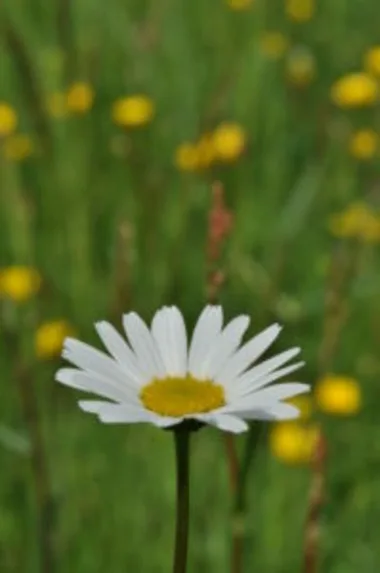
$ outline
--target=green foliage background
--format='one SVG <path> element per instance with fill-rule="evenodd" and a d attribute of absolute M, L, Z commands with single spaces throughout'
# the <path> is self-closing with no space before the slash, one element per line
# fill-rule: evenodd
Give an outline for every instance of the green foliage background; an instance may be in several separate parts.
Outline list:
<path fill-rule="evenodd" d="M 320 0 L 314 19 L 301 25 L 286 21 L 282 2 L 257 0 L 248 12 L 233 12 L 220 0 L 76 0 L 45 1 L 5 0 L 1 7 L 1 54 L 0 99 L 12 104 L 20 117 L 21 130 L 37 139 L 40 152 L 23 163 L 1 162 L 0 265 L 25 264 L 37 267 L 45 280 L 41 296 L 17 309 L 3 303 L 0 317 L 2 328 L 0 407 L 0 570 L 5 573 L 40 572 L 34 479 L 30 469 L 30 441 L 16 380 L 19 367 L 25 367 L 36 395 L 54 497 L 54 548 L 57 573 L 163 572 L 170 570 L 174 517 L 174 464 L 170 434 L 148 427 L 105 427 L 77 410 L 74 393 L 57 386 L 52 379 L 60 363 L 38 363 L 33 356 L 33 338 L 37 323 L 63 317 L 73 322 L 81 338 L 96 344 L 92 323 L 109 316 L 120 326 L 120 312 L 134 309 L 148 319 L 160 304 L 178 304 L 191 325 L 205 301 L 207 219 L 210 206 L 212 181 L 221 180 L 235 223 L 221 262 L 227 278 L 220 296 L 227 318 L 238 312 L 252 315 L 251 335 L 275 319 L 286 325 L 277 348 L 300 344 L 307 364 L 302 379 L 314 383 L 319 371 L 318 358 L 326 320 L 325 303 L 331 287 L 331 272 L 354 262 L 355 272 L 338 293 L 347 306 L 347 318 L 329 369 L 359 378 L 363 395 L 363 409 L 355 419 L 324 419 L 329 446 L 327 494 L 322 516 L 321 571 L 330 573 L 374 573 L 379 570 L 380 498 L 378 479 L 380 465 L 379 392 L 379 258 L 376 246 L 336 241 L 328 232 L 328 217 L 355 200 L 368 200 L 376 207 L 379 200 L 378 159 L 360 166 L 346 154 L 347 127 L 379 127 L 378 108 L 345 113 L 332 107 L 328 96 L 331 83 L 340 75 L 360 68 L 364 52 L 379 40 L 375 2 Z M 247 520 L 246 571 L 281 573 L 300 571 L 310 469 L 288 467 L 272 458 L 263 439 L 249 480 L 250 510 Z M 222 435 L 207 428 L 194 436 L 193 457 L 190 572 L 228 572 L 230 560 L 231 505 Z M 172 161 L 177 144 L 199 136 L 225 119 L 241 123 L 248 135 L 248 147 L 240 160 L 195 174 L 179 173 Z M 285 77 L 284 58 L 274 62 L 259 49 L 262 35 L 274 30 L 283 32 L 292 46 L 305 46 L 316 57 L 317 75 L 311 85 L 299 91 Z M 86 116 L 55 120 L 45 114 L 42 102 L 46 94 L 65 89 L 73 80 L 87 81 L 95 88 L 95 105 Z M 153 122 L 143 130 L 125 133 L 111 122 L 110 109 L 116 98 L 131 93 L 146 93 L 154 99 L 158 111 Z"/>

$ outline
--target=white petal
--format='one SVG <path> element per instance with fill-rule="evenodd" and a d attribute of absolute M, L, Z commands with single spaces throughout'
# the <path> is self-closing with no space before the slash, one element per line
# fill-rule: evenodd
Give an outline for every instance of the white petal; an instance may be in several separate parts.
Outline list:
<path fill-rule="evenodd" d="M 150 422 L 151 423 L 157 427 L 162 428 L 166 428 L 171 427 L 177 425 L 183 421 L 183 418 L 166 417 L 164 416 L 156 415 L 152 415 Z"/>
<path fill-rule="evenodd" d="M 124 405 L 110 405 L 106 404 L 100 409 L 98 413 L 100 421 L 104 423 L 141 423 L 139 422 L 151 423 L 159 427 L 168 427 L 179 423 L 182 419 L 178 418 L 162 417 L 141 408 L 136 408 Z"/>
<path fill-rule="evenodd" d="M 105 377 L 111 377 L 122 385 L 124 385 L 126 381 L 126 375 L 115 361 L 105 354 L 83 342 L 70 338 L 66 338 L 64 344 L 64 349 L 62 353 L 63 358 L 64 358 L 79 368 L 98 374 Z"/>
<path fill-rule="evenodd" d="M 189 351 L 188 371 L 195 377 L 199 377 L 200 370 L 203 360 L 207 356 L 210 349 L 213 345 L 222 328 L 223 318 L 222 308 L 219 306 L 207 306 L 201 314 L 196 324 L 192 338 Z"/>
<path fill-rule="evenodd" d="M 123 324 L 130 343 L 137 357 L 139 368 L 147 375 L 149 379 L 165 377 L 165 368 L 155 342 L 150 331 L 144 322 L 136 313 L 132 312 L 123 316 Z"/>
<path fill-rule="evenodd" d="M 247 402 L 252 395 L 257 401 L 270 403 L 273 401 L 285 400 L 310 391 L 310 385 L 303 383 L 291 382 L 293 383 L 287 383 L 277 384 L 259 391 L 251 394 L 246 397 Z"/>
<path fill-rule="evenodd" d="M 240 396 L 244 396 L 265 386 L 276 380 L 289 374 L 302 367 L 305 363 L 301 361 L 290 365 L 272 372 L 259 378 L 253 377 L 248 373 L 240 378 L 236 383 L 236 389 L 235 395 L 239 394 Z"/>
<path fill-rule="evenodd" d="M 138 403 L 137 393 L 132 391 L 127 385 L 122 386 L 116 381 L 115 383 L 111 377 L 105 378 L 97 374 L 69 368 L 63 368 L 58 371 L 55 378 L 57 381 L 67 386 L 80 390 L 93 393 L 105 398 L 108 398 L 116 401 Z"/>
<path fill-rule="evenodd" d="M 253 392 L 231 404 L 228 407 L 228 411 L 234 412 L 259 409 L 263 407 L 270 407 L 278 402 L 298 395 L 310 391 L 310 387 L 308 384 L 298 383 L 285 383 L 281 384 L 278 384 L 264 389 L 257 392 Z"/>
<path fill-rule="evenodd" d="M 278 404 L 271 406 L 270 410 L 270 414 L 271 414 L 274 420 L 288 420 L 298 418 L 300 414 L 300 409 L 293 405 L 280 402 Z"/>
<path fill-rule="evenodd" d="M 249 325 L 250 320 L 248 316 L 242 315 L 232 320 L 219 335 L 214 342 L 214 344 L 210 349 L 208 355 L 204 357 L 201 363 L 200 376 L 203 378 L 214 379 L 216 374 L 220 370 L 230 357 L 236 350 L 240 344 L 243 336 Z"/>
<path fill-rule="evenodd" d="M 109 402 L 104 401 L 86 400 L 80 400 L 82 401 L 78 401 L 78 405 L 82 411 L 90 413 L 98 413 L 101 408 L 105 405 L 112 404 Z"/>
<path fill-rule="evenodd" d="M 282 327 L 276 323 L 272 325 L 253 338 L 240 348 L 220 370 L 216 374 L 216 379 L 223 383 L 227 383 L 231 382 L 244 371 L 267 350 L 277 337 Z"/>
<path fill-rule="evenodd" d="M 264 361 L 253 367 L 237 378 L 236 383 L 243 386 L 246 381 L 260 380 L 259 379 L 272 372 L 287 362 L 295 356 L 300 353 L 300 349 L 298 346 L 297 348 L 293 348 L 283 352 L 271 358 Z"/>
<path fill-rule="evenodd" d="M 264 421 L 287 420 L 294 419 L 300 416 L 300 412 L 298 408 L 290 404 L 279 402 L 277 404 L 273 404 L 270 406 L 265 407 L 251 410 L 243 411 L 239 411 L 238 415 L 247 420 L 260 420 Z M 230 414 L 234 414 L 233 409 Z"/>
<path fill-rule="evenodd" d="M 248 430 L 248 425 L 239 417 L 233 415 L 225 414 L 221 414 L 212 413 L 206 414 L 194 415 L 194 419 L 216 427 L 221 430 L 233 433 L 241 433 Z"/>
<path fill-rule="evenodd" d="M 148 422 L 151 420 L 148 412 L 142 408 L 134 407 L 122 404 L 104 404 L 97 413 L 101 422 L 106 423 L 131 423 Z"/>
<path fill-rule="evenodd" d="M 160 353 L 166 370 L 166 374 L 170 376 L 185 376 L 187 371 L 187 337 L 186 328 L 183 317 L 179 310 L 174 306 L 169 308 L 165 307 L 156 313 L 152 322 L 152 333 Z"/>
<path fill-rule="evenodd" d="M 139 385 L 142 383 L 147 382 L 147 380 L 143 373 L 138 367 L 137 359 L 127 343 L 112 325 L 105 321 L 102 321 L 95 324 L 95 327 L 99 335 L 108 351 L 118 363 L 121 368 L 125 371 L 128 377 Z"/>

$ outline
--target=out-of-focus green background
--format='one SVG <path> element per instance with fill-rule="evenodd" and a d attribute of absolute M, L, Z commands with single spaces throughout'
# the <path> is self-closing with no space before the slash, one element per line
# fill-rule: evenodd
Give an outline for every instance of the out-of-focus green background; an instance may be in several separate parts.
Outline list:
<path fill-rule="evenodd" d="M 380 568 L 380 508 L 379 343 L 380 339 L 379 208 L 380 192 L 378 139 L 380 124 L 378 93 L 380 86 L 379 7 L 374 0 L 239 0 L 4 0 L 1 6 L 0 89 L 0 573 L 79 573 L 166 572 L 170 570 L 173 541 L 175 479 L 171 434 L 149 427 L 103 426 L 77 409 L 74 393 L 55 384 L 62 333 L 72 329 L 80 338 L 98 345 L 92 323 L 106 317 L 120 327 L 120 313 L 134 309 L 149 320 L 159 304 L 178 304 L 191 326 L 207 298 L 207 277 L 217 268 L 226 276 L 218 296 L 228 318 L 241 311 L 252 316 L 250 335 L 276 320 L 286 325 L 275 350 L 300 344 L 307 364 L 301 379 L 315 384 L 328 373 L 327 395 L 305 424 L 320 423 L 328 445 L 325 498 L 319 522 L 318 559 L 323 573 L 376 573 Z M 245 572 L 288 573 L 303 570 L 305 523 L 313 474 L 302 444 L 292 434 L 275 447 L 263 434 L 248 482 L 250 508 L 246 520 Z M 230 572 L 232 513 L 223 435 L 206 428 L 193 437 L 190 572 Z M 219 261 L 208 261 L 212 188 L 217 180 L 223 185 L 225 204 L 234 221 L 223 241 Z M 149 111 L 131 108 L 131 95 Z M 244 436 L 237 439 L 239 453 L 244 449 Z"/>

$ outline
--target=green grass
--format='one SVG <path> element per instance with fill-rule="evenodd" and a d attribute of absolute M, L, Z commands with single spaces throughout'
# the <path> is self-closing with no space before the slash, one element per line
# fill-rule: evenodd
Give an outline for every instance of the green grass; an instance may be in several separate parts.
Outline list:
<path fill-rule="evenodd" d="M 171 434 L 147 427 L 104 427 L 77 409 L 74 394 L 53 382 L 58 363 L 37 363 L 33 356 L 33 336 L 37 323 L 63 317 L 74 324 L 81 338 L 97 344 L 92 323 L 109 316 L 120 326 L 120 312 L 135 309 L 148 319 L 160 304 L 179 304 L 191 325 L 205 301 L 207 220 L 213 180 L 221 180 L 235 224 L 220 261 L 228 277 L 219 297 L 229 318 L 239 312 L 252 315 L 251 334 L 275 320 L 286 324 L 278 348 L 300 345 L 307 363 L 302 379 L 314 382 L 321 367 L 318 358 L 326 322 L 325 301 L 332 284 L 326 267 L 331 260 L 337 274 L 344 276 L 344 262 L 359 254 L 355 274 L 336 292 L 347 307 L 347 318 L 327 367 L 360 379 L 364 407 L 355 419 L 325 419 L 329 448 L 326 495 L 321 522 L 320 562 L 323 573 L 374 573 L 379 570 L 380 495 L 377 483 L 380 463 L 380 429 L 378 424 L 379 328 L 380 323 L 378 253 L 376 246 L 338 242 L 328 233 L 328 217 L 359 198 L 378 206 L 379 160 L 360 165 L 347 155 L 347 128 L 365 126 L 380 129 L 378 108 L 344 113 L 332 107 L 328 96 L 331 83 L 341 74 L 360 68 L 364 51 L 379 40 L 374 3 L 323 0 L 311 22 L 297 25 L 286 20 L 281 2 L 256 1 L 251 11 L 231 13 L 221 0 L 107 0 L 76 0 L 66 23 L 63 17 L 71 2 L 7 0 L 0 9 L 2 21 L 0 98 L 12 104 L 20 117 L 20 130 L 38 141 L 40 152 L 21 163 L 0 162 L 0 267 L 25 263 L 38 267 L 45 283 L 39 297 L 16 309 L 0 301 L 0 440 L 0 569 L 2 573 L 36 573 L 39 569 L 37 540 L 38 516 L 30 457 L 23 441 L 32 439 L 24 414 L 15 373 L 23 363 L 33 372 L 28 380 L 37 397 L 54 498 L 54 550 L 57 573 L 138 572 L 160 573 L 170 570 L 173 541 L 175 485 Z M 285 573 L 301 571 L 304 527 L 310 480 L 308 468 L 289 467 L 272 458 L 263 439 L 248 485 L 250 509 L 247 520 L 246 571 Z M 194 437 L 189 572 L 229 572 L 232 516 L 223 438 L 216 430 L 204 429 Z M 174 149 L 181 141 L 197 138 L 223 120 L 237 121 L 248 131 L 248 145 L 244 156 L 229 165 L 218 165 L 198 174 L 179 173 L 173 164 Z M 284 78 L 284 60 L 271 61 L 260 50 L 260 39 L 265 30 L 283 31 L 292 46 L 305 45 L 316 57 L 317 73 L 312 85 L 298 91 Z M 86 116 L 55 120 L 39 111 L 43 97 L 75 80 L 88 80 L 97 92 L 93 109 Z M 138 132 L 123 133 L 109 118 L 113 100 L 135 91 L 151 95 L 158 109 L 153 123 Z M 20 447 L 6 439 L 10 430 L 22 439 Z M 66 52 L 65 65 L 59 64 L 62 47 Z M 239 451 L 246 438 L 238 437 Z"/>

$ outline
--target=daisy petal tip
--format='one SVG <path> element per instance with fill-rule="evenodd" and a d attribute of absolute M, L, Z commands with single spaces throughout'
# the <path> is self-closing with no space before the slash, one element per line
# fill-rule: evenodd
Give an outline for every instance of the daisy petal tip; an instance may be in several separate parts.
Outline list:
<path fill-rule="evenodd" d="M 224 430 L 230 432 L 228 433 L 239 434 L 244 433 L 248 431 L 249 427 L 248 423 L 244 420 L 239 418 L 236 419 L 234 424 L 232 424 Z"/>
<path fill-rule="evenodd" d="M 61 368 L 56 372 L 55 376 L 55 380 L 58 382 L 65 384 L 72 379 L 72 378 L 76 371 L 75 369 L 67 368 Z"/>
<path fill-rule="evenodd" d="M 301 416 L 301 412 L 299 408 L 294 405 L 281 402 L 278 407 L 273 410 L 273 418 L 277 421 L 284 421 L 297 419 Z"/>
<path fill-rule="evenodd" d="M 81 400 L 77 402 L 78 406 L 83 412 L 90 413 L 98 413 L 100 408 L 104 403 L 100 401 L 82 400 Z"/>
<path fill-rule="evenodd" d="M 61 354 L 61 357 L 65 360 L 69 361 L 70 363 L 71 352 L 67 347 L 63 347 Z"/>
<path fill-rule="evenodd" d="M 301 393 L 309 393 L 311 390 L 311 385 L 307 383 L 300 383 L 300 388 L 302 385 L 303 389 L 302 391 L 301 389 Z"/>
<path fill-rule="evenodd" d="M 77 341 L 78 340 L 72 337 L 66 337 L 64 340 L 64 344 L 65 346 L 69 346 L 76 343 Z"/>
<path fill-rule="evenodd" d="M 61 382 L 61 370 L 58 370 L 55 375 L 54 378 L 55 381 L 60 382 Z"/>
<path fill-rule="evenodd" d="M 123 320 L 129 321 L 138 319 L 140 318 L 138 314 L 134 311 L 129 311 L 131 312 L 125 313 L 122 316 Z"/>
<path fill-rule="evenodd" d="M 220 313 L 222 312 L 222 308 L 221 305 L 212 304 L 208 304 L 203 310 L 212 313 Z"/>

